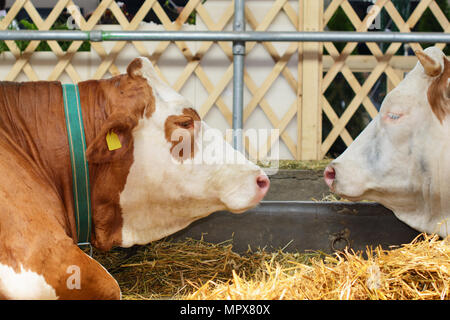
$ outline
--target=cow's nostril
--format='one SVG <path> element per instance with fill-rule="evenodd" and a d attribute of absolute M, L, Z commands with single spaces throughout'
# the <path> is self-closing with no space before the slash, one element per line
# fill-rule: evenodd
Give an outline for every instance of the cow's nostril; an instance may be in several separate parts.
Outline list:
<path fill-rule="evenodd" d="M 335 172 L 334 168 L 330 167 L 327 167 L 325 171 L 325 177 L 328 179 L 333 179 L 334 181 L 335 177 Z"/>
<path fill-rule="evenodd" d="M 324 173 L 324 177 L 325 181 L 330 188 L 332 187 L 333 182 L 335 179 L 336 173 L 334 168 L 330 166 L 329 166 L 325 169 Z"/>
<path fill-rule="evenodd" d="M 268 188 L 270 181 L 269 183 L 269 179 L 265 176 L 261 175 L 262 176 L 258 176 L 256 181 L 259 188 L 264 189 Z"/>

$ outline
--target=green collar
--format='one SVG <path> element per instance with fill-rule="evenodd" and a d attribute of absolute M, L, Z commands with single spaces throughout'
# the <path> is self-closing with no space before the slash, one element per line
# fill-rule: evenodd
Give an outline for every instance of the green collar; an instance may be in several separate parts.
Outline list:
<path fill-rule="evenodd" d="M 91 230 L 91 202 L 90 195 L 89 172 L 88 163 L 86 157 L 86 146 L 82 116 L 81 106 L 78 86 L 71 84 L 62 84 L 65 115 L 71 162 L 72 172 L 74 207 L 78 245 L 90 244 Z"/>

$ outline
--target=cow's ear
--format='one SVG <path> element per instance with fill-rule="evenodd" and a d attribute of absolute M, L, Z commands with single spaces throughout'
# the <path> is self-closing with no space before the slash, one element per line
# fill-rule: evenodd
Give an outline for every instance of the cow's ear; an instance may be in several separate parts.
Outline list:
<path fill-rule="evenodd" d="M 421 50 L 416 50 L 415 53 L 419 61 L 423 67 L 426 74 L 431 77 L 435 77 L 441 74 L 442 72 L 442 68 L 441 64 L 432 57 Z"/>
<path fill-rule="evenodd" d="M 128 152 L 132 146 L 133 142 L 132 131 L 137 124 L 137 120 L 135 118 L 123 113 L 115 113 L 108 118 L 102 127 L 99 133 L 89 145 L 86 151 L 87 160 L 91 163 L 102 163 L 113 162 L 122 159 Z"/>
<path fill-rule="evenodd" d="M 135 78 L 139 76 L 142 76 L 142 59 L 140 58 L 135 58 L 135 59 L 131 61 L 127 67 L 127 73 L 131 78 Z"/>
<path fill-rule="evenodd" d="M 432 78 L 427 91 L 427 95 L 428 101 L 433 112 L 439 121 L 442 123 L 450 113 L 450 90 L 449 86 L 450 72 L 450 62 L 443 53 L 442 51 L 432 48 L 427 48 L 427 52 L 415 52 L 425 72 L 425 74 Z"/>

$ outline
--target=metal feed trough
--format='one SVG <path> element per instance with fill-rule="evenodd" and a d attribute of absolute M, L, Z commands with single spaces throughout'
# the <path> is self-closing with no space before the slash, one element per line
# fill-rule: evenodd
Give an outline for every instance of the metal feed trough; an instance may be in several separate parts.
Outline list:
<path fill-rule="evenodd" d="M 348 202 L 278 201 L 262 201 L 260 205 L 242 214 L 235 214 L 228 212 L 218 212 L 193 223 L 185 229 L 169 237 L 176 240 L 181 240 L 187 237 L 198 239 L 203 238 L 206 242 L 219 243 L 232 239 L 233 249 L 238 252 L 246 252 L 250 246 L 253 250 L 258 248 L 265 248 L 270 251 L 282 248 L 287 252 L 301 252 L 309 250 L 320 250 L 328 253 L 341 250 L 346 247 L 356 250 L 365 251 L 367 245 L 374 248 L 379 245 L 386 249 L 390 246 L 403 244 L 411 242 L 419 233 L 396 218 L 392 212 L 378 203 L 358 202 L 354 203 Z"/>
<path fill-rule="evenodd" d="M 218 212 L 195 222 L 170 238 L 181 239 L 188 237 L 198 238 L 203 237 L 207 242 L 222 242 L 232 238 L 235 251 L 247 251 L 249 244 L 252 248 L 263 247 L 270 249 L 285 248 L 286 251 L 322 250 L 327 252 L 343 249 L 346 245 L 356 250 L 364 250 L 366 246 L 382 245 L 385 247 L 409 242 L 419 233 L 397 219 L 391 211 L 376 203 L 367 203 L 290 201 L 263 201 L 259 206 L 241 215 L 237 215 L 226 212 Z M 39 40 L 124 41 L 233 41 L 233 126 L 234 131 L 233 142 L 235 148 L 242 151 L 243 101 L 245 43 L 249 41 L 286 42 L 395 42 L 450 43 L 450 34 L 440 33 L 357 32 L 245 32 L 244 0 L 235 0 L 235 12 L 232 32 L 198 32 L 104 31 L 99 30 L 89 31 L 14 31 L 6 30 L 0 31 L 0 40 Z"/>

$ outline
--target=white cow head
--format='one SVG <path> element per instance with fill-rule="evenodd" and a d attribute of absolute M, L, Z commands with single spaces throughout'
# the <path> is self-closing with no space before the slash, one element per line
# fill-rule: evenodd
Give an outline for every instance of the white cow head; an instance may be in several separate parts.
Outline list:
<path fill-rule="evenodd" d="M 450 234 L 450 169 L 450 119 L 447 115 L 450 111 L 450 91 L 449 87 L 450 63 L 441 50 L 435 47 L 430 47 L 423 51 L 416 52 L 419 61 L 413 70 L 409 72 L 401 83 L 387 95 L 383 102 L 379 113 L 341 156 L 336 159 L 325 169 L 324 176 L 326 182 L 332 191 L 351 200 L 369 199 L 379 202 L 392 210 L 397 217 L 417 230 L 432 233 L 436 232 L 442 236 Z"/>
<path fill-rule="evenodd" d="M 152 89 L 154 98 L 154 109 L 141 118 L 132 133 L 134 142 L 133 161 L 123 190 L 120 195 L 120 203 L 123 218 L 122 237 L 122 246 L 147 243 L 173 233 L 185 227 L 193 221 L 219 210 L 229 210 L 236 213 L 243 212 L 259 203 L 269 189 L 269 180 L 266 175 L 259 167 L 245 159 L 243 155 L 232 148 L 217 131 L 210 128 L 202 121 L 190 102 L 162 81 L 148 59 L 139 57 L 130 64 L 127 72 L 132 76 L 143 77 Z"/>

